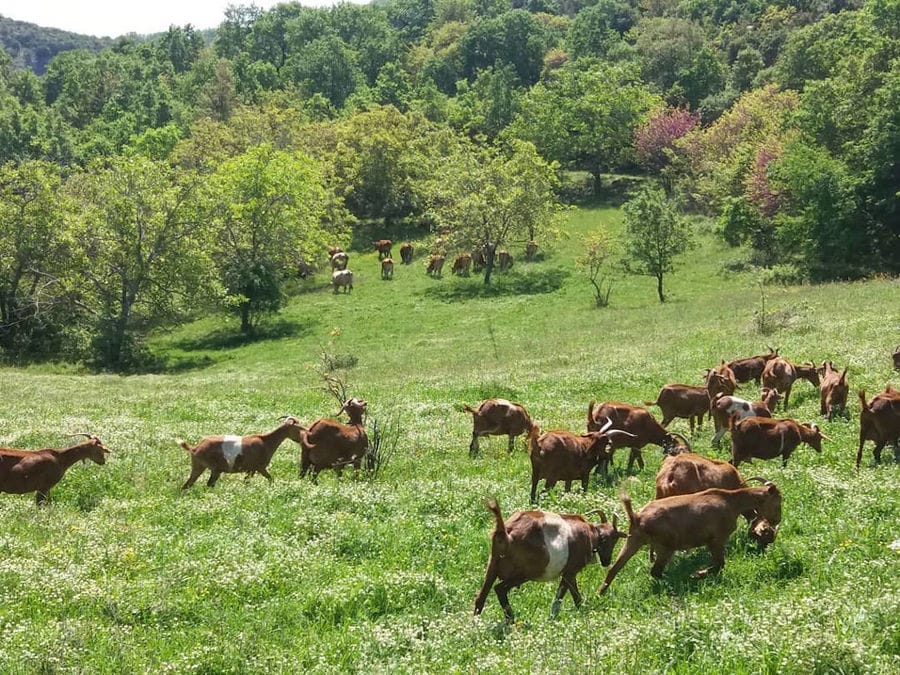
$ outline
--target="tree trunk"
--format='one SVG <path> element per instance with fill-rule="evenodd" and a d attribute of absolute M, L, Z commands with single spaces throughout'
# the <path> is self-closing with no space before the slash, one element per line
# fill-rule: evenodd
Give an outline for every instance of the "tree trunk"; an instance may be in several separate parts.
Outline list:
<path fill-rule="evenodd" d="M 663 292 L 663 274 L 659 274 L 657 277 L 657 289 L 659 300 L 661 303 L 665 302 L 665 298 Z"/>
<path fill-rule="evenodd" d="M 246 335 L 252 331 L 252 327 L 250 305 L 248 302 L 241 305 L 241 332 Z"/>
<path fill-rule="evenodd" d="M 485 257 L 484 286 L 488 286 L 490 284 L 490 280 L 494 265 L 495 257 L 495 250 L 492 246 L 488 251 Z"/>
<path fill-rule="evenodd" d="M 602 179 L 601 178 L 601 167 L 598 163 L 597 165 L 593 165 L 588 169 L 594 180 L 593 191 L 594 197 L 599 197 L 601 192 Z"/>

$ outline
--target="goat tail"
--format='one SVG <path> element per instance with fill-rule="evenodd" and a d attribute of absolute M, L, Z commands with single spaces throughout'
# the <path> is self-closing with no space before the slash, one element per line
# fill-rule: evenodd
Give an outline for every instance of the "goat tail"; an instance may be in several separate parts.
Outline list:
<path fill-rule="evenodd" d="M 485 499 L 483 503 L 488 510 L 492 513 L 495 519 L 495 526 L 497 530 L 505 533 L 505 526 L 500 508 L 496 498 L 492 498 L 488 499 Z"/>
<path fill-rule="evenodd" d="M 593 419 L 593 411 L 596 405 L 596 401 L 593 399 L 588 403 L 587 417 L 589 425 Z"/>
<path fill-rule="evenodd" d="M 527 437 L 527 441 L 528 445 L 532 452 L 536 452 L 538 448 L 538 439 L 541 434 L 541 428 L 536 424 L 532 424 L 532 425 L 528 432 Z"/>
<path fill-rule="evenodd" d="M 637 526 L 636 517 L 632 507 L 632 500 L 628 493 L 623 490 L 620 493 L 620 498 L 622 502 L 629 520 L 630 526 L 632 529 Z"/>
<path fill-rule="evenodd" d="M 645 406 L 653 406 L 658 405 L 658 401 L 649 401 L 645 400 L 644 403 Z"/>
<path fill-rule="evenodd" d="M 865 410 L 869 411 L 870 409 L 868 404 L 866 400 L 865 390 L 859 390 L 858 393 L 862 407 Z"/>
<path fill-rule="evenodd" d="M 180 439 L 176 439 L 176 444 L 177 444 L 186 451 L 190 453 L 192 449 L 184 440 L 179 438 Z"/>
<path fill-rule="evenodd" d="M 477 414 L 477 410 L 468 405 L 469 404 L 463 403 L 462 407 L 464 411 L 473 415 Z"/>

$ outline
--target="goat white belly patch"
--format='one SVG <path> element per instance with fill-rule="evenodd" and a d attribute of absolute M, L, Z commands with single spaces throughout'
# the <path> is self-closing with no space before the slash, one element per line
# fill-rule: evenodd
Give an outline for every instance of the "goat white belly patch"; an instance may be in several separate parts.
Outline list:
<path fill-rule="evenodd" d="M 569 558 L 569 544 L 572 533 L 572 529 L 568 522 L 559 515 L 551 513 L 544 513 L 543 539 L 549 558 L 548 563 L 540 580 L 545 581 L 553 581 L 559 577 Z"/>
<path fill-rule="evenodd" d="M 242 437 L 235 435 L 224 435 L 222 443 L 222 450 L 223 456 L 228 464 L 229 468 L 233 468 L 236 458 L 241 455 L 242 449 Z"/>

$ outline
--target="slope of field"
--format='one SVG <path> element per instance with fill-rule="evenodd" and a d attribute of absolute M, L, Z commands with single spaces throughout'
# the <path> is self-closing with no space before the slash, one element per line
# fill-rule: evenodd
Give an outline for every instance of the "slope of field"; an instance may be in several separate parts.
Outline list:
<path fill-rule="evenodd" d="M 818 418 L 818 393 L 805 381 L 795 385 L 790 416 L 819 422 L 831 438 L 820 455 L 803 445 L 788 463 L 758 461 L 743 470 L 773 479 L 784 492 L 784 520 L 778 539 L 763 555 L 753 550 L 742 523 L 730 542 L 725 570 L 715 578 L 694 581 L 689 575 L 710 560 L 705 549 L 676 555 L 661 582 L 650 579 L 646 553 L 634 556 L 602 599 L 595 595 L 605 571 L 591 566 L 579 576 L 586 606 L 576 611 L 568 597 L 556 622 L 547 617 L 554 586 L 530 583 L 510 596 L 520 622 L 508 628 L 493 594 L 481 618 L 470 617 L 487 559 L 491 521 L 481 499 L 496 495 L 505 514 L 528 506 L 529 465 L 521 439 L 510 456 L 503 438 L 487 439 L 478 458 L 467 457 L 472 420 L 459 407 L 495 395 L 521 401 L 543 427 L 583 430 L 589 399 L 643 402 L 667 382 L 699 383 L 706 366 L 777 346 L 787 358 L 850 365 L 851 387 L 872 393 L 900 380 L 890 369 L 890 351 L 898 341 L 900 284 L 895 280 L 763 289 L 749 276 L 721 276 L 722 258 L 734 255 L 707 234 L 668 283 L 671 302 L 657 304 L 653 279 L 616 279 L 609 309 L 594 310 L 589 285 L 573 265 L 583 235 L 596 228 L 620 229 L 619 211 L 598 207 L 572 212 L 569 238 L 557 242 L 541 262 L 517 265 L 486 292 L 478 279 L 426 278 L 421 256 L 382 283 L 375 253 L 350 252 L 356 289 L 336 296 L 316 281 L 268 329 L 268 339 L 243 343 L 232 319 L 209 318 L 155 339 L 153 346 L 173 364 L 165 374 L 136 376 L 91 375 L 48 367 L 1 370 L 0 444 L 28 447 L 65 444 L 65 432 L 91 431 L 114 450 L 106 466 L 74 466 L 54 490 L 50 507 L 37 509 L 30 497 L 0 494 L 2 580 L 0 672 L 662 672 L 897 672 L 900 665 L 900 553 L 889 546 L 900 538 L 900 465 L 872 466 L 870 443 L 860 473 L 853 471 L 860 405 L 854 395 L 848 416 L 829 423 Z M 187 494 L 179 494 L 190 464 L 173 439 L 268 430 L 287 412 L 307 421 L 337 413 L 317 374 L 323 349 L 357 365 L 349 371 L 350 393 L 368 399 L 371 419 L 398 418 L 402 429 L 395 457 L 376 481 L 322 474 L 317 485 L 297 477 L 298 448 L 286 442 L 269 467 L 276 483 L 226 474 L 212 491 L 200 480 Z M 650 499 L 661 453 L 648 446 L 645 471 L 626 477 L 620 452 L 610 486 L 595 480 L 587 494 L 554 492 L 542 496 L 541 507 L 569 513 L 598 508 L 624 516 L 617 494 L 625 486 L 638 506 Z M 712 455 L 707 424 L 693 439 L 697 450 Z M 758 331 L 762 294 L 771 335 Z M 686 421 L 677 419 L 672 428 L 687 433 Z"/>

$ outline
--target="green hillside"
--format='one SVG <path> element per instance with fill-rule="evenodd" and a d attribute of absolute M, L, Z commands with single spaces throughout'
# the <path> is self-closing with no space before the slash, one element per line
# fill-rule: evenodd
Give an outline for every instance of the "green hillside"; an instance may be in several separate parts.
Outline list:
<path fill-rule="evenodd" d="M 579 576 L 587 604 L 576 611 L 567 597 L 557 621 L 547 618 L 554 587 L 532 582 L 510 596 L 519 621 L 508 628 L 493 594 L 479 620 L 470 616 L 488 556 L 491 521 L 481 499 L 496 495 L 505 515 L 528 506 L 529 464 L 521 439 L 510 456 L 503 437 L 484 440 L 479 458 L 467 456 L 472 421 L 459 407 L 495 395 L 522 402 L 542 427 L 582 430 L 589 399 L 643 402 L 667 382 L 700 383 L 704 369 L 724 359 L 755 354 L 772 344 L 791 360 L 848 364 L 851 387 L 872 393 L 899 379 L 889 366 L 900 320 L 897 280 L 762 288 L 751 275 L 721 273 L 734 253 L 697 223 L 700 244 L 667 282 L 670 302 L 658 304 L 652 278 L 617 277 L 607 310 L 593 309 L 590 285 L 574 264 L 588 232 L 621 232 L 621 213 L 610 207 L 573 210 L 564 237 L 536 263 L 524 263 L 519 249 L 513 271 L 486 289 L 478 278 L 426 277 L 421 240 L 412 267 L 397 265 L 394 281 L 381 281 L 370 237 L 358 237 L 350 252 L 356 287 L 351 294 L 332 294 L 323 275 L 309 281 L 255 342 L 238 340 L 237 319 L 208 318 L 153 337 L 150 346 L 170 364 L 157 375 L 90 375 L 66 365 L 0 369 L 0 444 L 21 447 L 64 446 L 66 432 L 95 432 L 113 451 L 106 466 L 74 466 L 54 490 L 50 506 L 36 509 L 31 496 L 0 495 L 4 644 L 0 652 L 0 672 L 634 672 L 725 673 L 896 672 L 900 658 L 900 555 L 889 546 L 900 538 L 900 473 L 892 461 L 873 467 L 869 444 L 860 473 L 853 471 L 860 404 L 852 398 L 847 416 L 830 423 L 818 417 L 818 393 L 804 381 L 795 386 L 789 416 L 818 422 L 831 438 L 820 455 L 803 445 L 786 466 L 757 460 L 745 473 L 766 475 L 784 492 L 784 521 L 775 544 L 758 554 L 741 524 L 730 540 L 724 572 L 703 581 L 689 578 L 710 559 L 705 549 L 677 554 L 660 583 L 650 579 L 646 554 L 635 555 L 602 599 L 595 594 L 605 572 L 593 566 Z M 286 441 L 270 466 L 275 483 L 226 474 L 212 491 L 199 483 L 181 495 L 190 462 L 174 439 L 269 430 L 287 412 L 306 422 L 337 413 L 337 403 L 321 390 L 321 352 L 354 366 L 345 372 L 352 393 L 369 401 L 369 420 L 400 422 L 396 453 L 376 480 L 323 473 L 317 485 L 297 477 L 298 447 Z M 586 495 L 555 490 L 540 498 L 543 509 L 582 513 L 595 508 L 625 516 L 617 495 L 624 487 L 640 507 L 650 498 L 662 453 L 648 445 L 645 471 L 626 477 L 621 452 L 609 486 L 595 478 Z M 696 451 L 713 456 L 709 424 L 692 438 Z M 686 420 L 675 420 L 672 428 L 687 434 Z M 767 331 L 759 332 L 764 305 Z"/>

